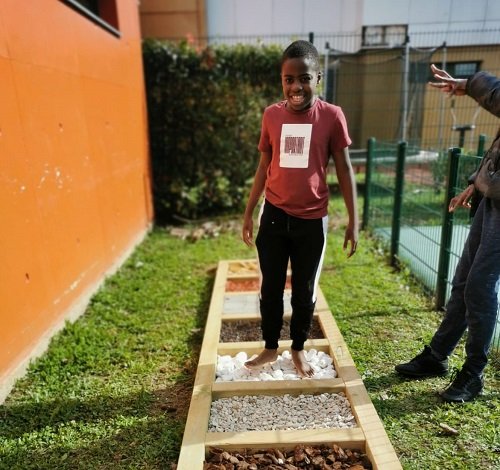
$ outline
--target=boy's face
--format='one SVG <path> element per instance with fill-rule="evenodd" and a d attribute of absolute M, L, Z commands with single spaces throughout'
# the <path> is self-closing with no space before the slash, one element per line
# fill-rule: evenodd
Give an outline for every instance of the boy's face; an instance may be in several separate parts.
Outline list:
<path fill-rule="evenodd" d="M 281 74 L 282 85 L 284 97 L 287 101 L 287 107 L 294 111 L 303 111 L 311 107 L 315 100 L 316 94 L 316 88 L 321 78 L 321 73 L 313 67 L 313 62 L 308 58 L 291 58 L 285 60 L 282 65 Z"/>

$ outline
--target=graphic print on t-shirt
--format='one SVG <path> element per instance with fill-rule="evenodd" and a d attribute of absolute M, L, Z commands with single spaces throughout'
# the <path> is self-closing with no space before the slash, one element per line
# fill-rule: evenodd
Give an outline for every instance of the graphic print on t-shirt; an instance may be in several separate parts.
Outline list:
<path fill-rule="evenodd" d="M 309 163 L 309 154 L 312 130 L 312 124 L 283 124 L 282 126 L 280 142 L 280 167 L 289 168 L 307 168 Z"/>

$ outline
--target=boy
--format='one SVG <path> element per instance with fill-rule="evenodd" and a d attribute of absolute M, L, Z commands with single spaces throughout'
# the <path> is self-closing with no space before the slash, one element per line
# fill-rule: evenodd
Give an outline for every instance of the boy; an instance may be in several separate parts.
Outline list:
<path fill-rule="evenodd" d="M 283 53 L 281 64 L 281 80 L 285 100 L 267 107 L 263 116 L 259 149 L 261 156 L 245 212 L 242 233 L 243 241 L 250 247 L 253 243 L 253 212 L 263 192 L 265 196 L 256 243 L 262 277 L 260 299 L 261 324 L 265 348 L 255 359 L 245 362 L 248 368 L 257 368 L 276 360 L 283 315 L 283 297 L 289 260 L 292 272 L 292 315 L 290 328 L 292 343 L 292 359 L 299 375 L 310 378 L 314 372 L 307 362 L 303 349 L 308 336 L 316 300 L 316 292 L 326 244 L 328 197 L 326 178 L 329 156 L 333 155 L 337 176 L 349 217 L 344 240 L 344 250 L 349 246 L 348 258 L 355 253 L 358 240 L 358 222 L 355 181 L 348 151 L 350 143 L 346 121 L 341 109 L 319 99 L 315 91 L 321 79 L 319 53 L 311 43 L 300 40 L 292 43 Z"/>

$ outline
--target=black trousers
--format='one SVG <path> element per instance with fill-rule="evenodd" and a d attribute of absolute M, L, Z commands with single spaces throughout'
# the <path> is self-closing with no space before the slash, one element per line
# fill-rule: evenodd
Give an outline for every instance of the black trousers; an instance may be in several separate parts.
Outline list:
<path fill-rule="evenodd" d="M 284 309 L 283 298 L 289 260 L 291 267 L 291 294 L 292 315 L 290 329 L 293 350 L 301 351 L 308 337 L 315 306 L 317 289 L 326 243 L 327 217 L 316 219 L 304 219 L 291 216 L 266 201 L 262 213 L 256 242 L 262 279 L 260 295 L 260 308 L 262 333 L 266 349 L 277 349 L 282 326 Z"/>
<path fill-rule="evenodd" d="M 466 330 L 468 331 L 465 347 L 466 355 L 465 368 L 478 375 L 482 373 L 488 362 L 488 354 L 492 341 L 498 310 L 498 294 L 500 287 L 500 210 L 491 198 L 483 198 L 474 217 L 467 240 L 453 278 L 451 294 L 446 307 L 446 313 L 430 344 L 431 348 L 440 355 L 448 357 L 453 352 Z"/>

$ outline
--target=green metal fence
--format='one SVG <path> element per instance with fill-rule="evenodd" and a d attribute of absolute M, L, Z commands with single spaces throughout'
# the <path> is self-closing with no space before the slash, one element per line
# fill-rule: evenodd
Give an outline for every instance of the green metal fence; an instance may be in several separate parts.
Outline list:
<path fill-rule="evenodd" d="M 427 152 L 409 148 L 405 142 L 393 143 L 376 141 L 370 138 L 368 145 L 366 168 L 365 193 L 363 212 L 363 227 L 387 245 L 393 265 L 406 265 L 414 276 L 435 299 L 436 308 L 442 310 L 450 294 L 452 278 L 470 228 L 470 213 L 464 209 L 449 213 L 447 209 L 450 199 L 466 187 L 468 177 L 477 167 L 482 157 L 461 154 L 461 149 L 453 148 L 446 152 Z M 500 315 L 498 315 L 493 348 L 500 351 Z M 484 135 L 479 141 L 477 154 L 482 155 L 484 148 Z"/>

